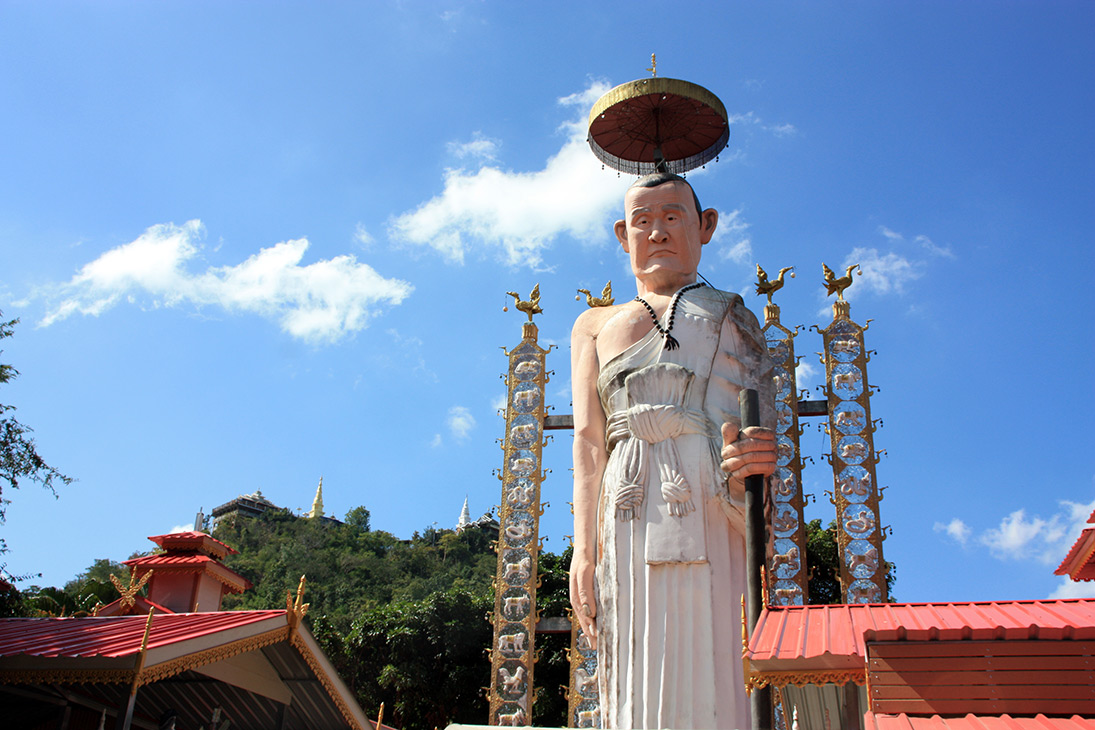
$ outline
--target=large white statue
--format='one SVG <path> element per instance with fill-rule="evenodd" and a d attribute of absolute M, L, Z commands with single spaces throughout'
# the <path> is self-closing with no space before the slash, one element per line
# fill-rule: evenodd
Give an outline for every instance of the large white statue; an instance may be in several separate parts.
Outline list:
<path fill-rule="evenodd" d="M 690 186 L 677 175 L 661 173 L 639 179 L 625 195 L 625 219 L 615 223 L 615 234 L 630 257 L 639 296 L 629 303 L 586 310 L 577 320 L 571 333 L 574 418 L 574 552 L 570 580 L 571 602 L 588 639 L 597 646 L 602 720 L 606 728 L 747 728 L 750 721 L 740 662 L 741 599 L 744 589 L 744 477 L 771 474 L 776 467 L 775 434 L 770 428 L 739 429 L 737 392 L 748 386 L 759 390 L 764 424 L 774 425 L 771 367 L 756 318 L 745 308 L 740 297 L 696 282 L 701 250 L 715 232 L 718 216 L 714 209 L 703 210 Z"/>

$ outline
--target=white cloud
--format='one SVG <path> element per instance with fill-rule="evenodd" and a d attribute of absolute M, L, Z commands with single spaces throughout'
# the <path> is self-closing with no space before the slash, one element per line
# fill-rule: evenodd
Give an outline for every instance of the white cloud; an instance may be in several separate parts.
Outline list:
<path fill-rule="evenodd" d="M 892 242 L 897 242 L 904 241 L 904 237 L 900 234 L 886 227 L 880 225 L 877 230 L 885 237 Z"/>
<path fill-rule="evenodd" d="M 507 393 L 502 393 L 491 401 L 491 408 L 496 411 L 504 412 L 507 406 Z"/>
<path fill-rule="evenodd" d="M 1046 520 L 1036 516 L 1028 520 L 1025 510 L 1021 509 L 1013 512 L 1003 519 L 998 527 L 986 531 L 979 539 L 998 557 L 1022 558 L 1029 557 L 1032 545 L 1037 540 L 1041 541 L 1045 533 L 1051 532 L 1059 539 L 1061 529 L 1056 519 Z"/>
<path fill-rule="evenodd" d="M 355 228 L 353 239 L 361 248 L 366 249 L 374 242 L 374 238 L 366 229 L 363 224 L 358 223 Z"/>
<path fill-rule="evenodd" d="M 436 433 L 432 439 L 430 443 L 431 448 L 437 448 L 441 446 L 443 442 L 442 437 L 440 433 Z"/>
<path fill-rule="evenodd" d="M 800 391 L 804 389 L 809 390 L 816 384 L 815 379 L 820 372 L 817 366 L 803 358 L 797 364 L 795 370 L 796 382 L 796 386 Z"/>
<path fill-rule="evenodd" d="M 167 534 L 174 534 L 193 531 L 194 527 L 193 522 L 185 525 L 177 525 L 173 527 L 169 530 Z"/>
<path fill-rule="evenodd" d="M 953 518 L 950 522 L 946 523 L 936 522 L 933 527 L 934 532 L 944 532 L 961 545 L 966 545 L 972 532 L 971 528 L 959 518 Z"/>
<path fill-rule="evenodd" d="M 455 406 L 449 409 L 448 415 L 447 424 L 454 437 L 459 441 L 465 440 L 468 436 L 470 432 L 476 425 L 476 421 L 467 407 L 459 406 Z"/>
<path fill-rule="evenodd" d="M 1060 563 L 1086 524 L 1086 520 L 1095 507 L 1095 500 L 1088 504 L 1060 501 L 1061 510 L 1047 518 L 1035 515 L 1028 518 L 1025 509 L 1017 510 L 1003 518 L 998 526 L 985 531 L 979 538 L 979 542 L 989 548 L 993 555 L 1001 559 L 1033 559 L 1046 564 Z"/>
<path fill-rule="evenodd" d="M 846 258 L 841 269 L 857 263 L 863 275 L 854 274 L 853 285 L 845 293 L 845 297 L 851 299 L 852 295 L 867 291 L 882 295 L 892 293 L 903 293 L 905 285 L 921 276 L 919 265 L 894 252 L 882 254 L 875 248 L 856 247 Z"/>
<path fill-rule="evenodd" d="M 930 238 L 924 235 L 918 235 L 913 239 L 932 255 L 953 259 L 957 257 L 949 247 L 936 245 Z"/>
<path fill-rule="evenodd" d="M 728 114 L 728 122 L 733 130 L 734 125 L 741 126 L 755 126 L 761 130 L 769 132 L 778 137 L 784 137 L 791 136 L 797 133 L 797 129 L 794 125 L 789 123 L 777 124 L 771 124 L 765 123 L 753 110 L 743 114 Z"/>
<path fill-rule="evenodd" d="M 727 214 L 720 211 L 718 225 L 711 242 L 717 245 L 720 258 L 724 260 L 729 260 L 739 264 L 747 264 L 752 262 L 753 254 L 751 244 L 751 237 L 747 232 L 750 226 L 743 218 L 741 209 L 736 209 Z"/>
<path fill-rule="evenodd" d="M 1052 599 L 1087 598 L 1095 598 L 1095 582 L 1087 581 L 1073 581 L 1065 575 L 1056 589 L 1047 598 Z"/>
<path fill-rule="evenodd" d="M 543 169 L 533 172 L 505 171 L 498 166 L 484 165 L 473 172 L 460 168 L 446 170 L 443 191 L 417 208 L 391 219 L 389 226 L 391 239 L 413 246 L 432 248 L 453 263 L 462 263 L 474 240 L 475 248 L 497 252 L 508 265 L 541 266 L 543 254 L 559 235 L 567 234 L 581 240 L 598 240 L 606 238 L 605 218 L 617 207 L 629 180 L 605 173 L 586 143 L 586 116 L 592 103 L 609 88 L 597 81 L 581 92 L 559 99 L 561 105 L 575 108 L 575 118 L 561 126 L 566 138 L 560 150 L 547 161 Z"/>
<path fill-rule="evenodd" d="M 449 152 L 458 159 L 472 158 L 490 161 L 494 161 L 500 146 L 499 141 L 482 136 L 481 132 L 475 132 L 471 141 L 463 143 L 451 142 L 447 145 Z"/>
<path fill-rule="evenodd" d="M 954 259 L 956 257 L 952 250 L 948 247 L 935 244 L 928 236 L 920 234 L 915 236 L 913 240 L 931 255 Z M 906 240 L 903 235 L 885 226 L 880 225 L 877 230 L 892 243 L 902 243 Z"/>
<path fill-rule="evenodd" d="M 134 241 L 112 249 L 81 268 L 70 281 L 37 294 L 61 301 L 50 308 L 38 326 L 48 326 L 73 314 L 98 315 L 122 301 L 137 302 L 141 296 L 150 298 L 152 307 L 181 305 L 216 306 L 231 312 L 253 313 L 277 321 L 285 333 L 309 342 L 333 342 L 366 327 L 382 305 L 399 305 L 414 289 L 408 282 L 385 278 L 350 254 L 300 265 L 309 244 L 306 239 L 289 240 L 263 249 L 236 266 L 210 267 L 197 274 L 188 268 L 202 253 L 200 241 L 205 231 L 200 221 L 194 219 L 181 226 L 167 223 L 150 227 Z"/>

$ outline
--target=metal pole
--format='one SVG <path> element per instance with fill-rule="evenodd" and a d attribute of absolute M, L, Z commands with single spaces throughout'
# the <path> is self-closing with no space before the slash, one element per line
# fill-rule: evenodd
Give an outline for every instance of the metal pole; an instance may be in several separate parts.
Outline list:
<path fill-rule="evenodd" d="M 761 569 L 765 564 L 766 544 L 766 527 L 764 511 L 764 478 L 760 476 L 745 477 L 746 547 L 746 598 L 747 616 L 750 633 L 754 631 L 764 603 Z M 752 730 L 772 730 L 772 716 L 771 689 L 754 689 L 750 696 L 752 721 Z M 751 389 L 744 389 L 738 393 L 742 429 L 760 425 L 758 391 Z"/>

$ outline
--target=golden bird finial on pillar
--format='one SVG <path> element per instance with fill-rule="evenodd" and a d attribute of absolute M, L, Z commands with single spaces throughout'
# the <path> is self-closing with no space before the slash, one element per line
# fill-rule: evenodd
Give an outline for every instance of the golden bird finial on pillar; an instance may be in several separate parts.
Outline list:
<path fill-rule="evenodd" d="M 653 77 L 657 77 L 656 64 L 656 56 L 653 52 L 651 55 L 651 66 L 647 70 L 651 72 Z"/>
<path fill-rule="evenodd" d="M 530 324 L 533 320 L 533 315 L 542 313 L 541 307 L 539 306 L 540 298 L 539 284 L 536 284 L 531 293 L 528 300 L 522 300 L 516 292 L 505 292 L 510 296 L 514 297 L 516 303 L 515 306 L 519 311 L 525 312 L 528 316 Z M 502 311 L 507 311 L 509 307 L 504 307 Z"/>
<path fill-rule="evenodd" d="M 837 278 L 834 273 L 827 265 L 823 263 L 823 269 L 824 279 L 828 296 L 836 293 L 839 301 L 844 301 L 843 292 L 852 284 L 853 278 L 853 270 L 858 269 L 858 274 L 862 276 L 862 270 L 857 263 L 847 267 L 845 276 Z"/>
<path fill-rule="evenodd" d="M 756 265 L 757 273 L 756 293 L 759 295 L 766 294 L 768 305 L 772 305 L 772 295 L 784 286 L 784 276 L 787 272 L 791 272 L 791 278 L 795 278 L 794 267 L 785 267 L 781 269 L 775 281 L 770 281 L 766 272 L 759 264 Z"/>
<path fill-rule="evenodd" d="M 610 306 L 614 303 L 614 299 L 612 295 L 611 280 L 604 287 L 600 297 L 592 297 L 590 290 L 584 289 L 577 289 L 578 294 L 585 294 L 587 305 L 592 308 Z M 576 295 L 575 300 L 580 301 L 581 297 Z"/>

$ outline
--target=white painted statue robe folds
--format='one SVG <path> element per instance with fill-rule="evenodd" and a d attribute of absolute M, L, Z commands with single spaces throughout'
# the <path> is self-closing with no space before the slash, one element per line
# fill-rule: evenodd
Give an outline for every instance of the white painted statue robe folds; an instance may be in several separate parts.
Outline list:
<path fill-rule="evenodd" d="M 672 334 L 680 343 L 678 350 L 663 349 L 663 337 L 656 329 L 600 368 L 598 390 L 607 420 L 606 442 L 610 452 L 600 493 L 597 579 L 598 625 L 598 668 L 602 722 L 605 728 L 749 728 L 750 724 L 741 663 L 741 598 L 745 589 L 744 504 L 731 499 L 720 467 L 721 423 L 739 421 L 738 392 L 747 386 L 759 390 L 763 425 L 774 426 L 772 368 L 756 319 L 737 295 L 701 287 L 685 292 L 679 300 Z"/>

